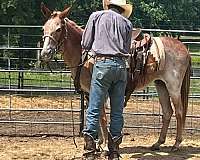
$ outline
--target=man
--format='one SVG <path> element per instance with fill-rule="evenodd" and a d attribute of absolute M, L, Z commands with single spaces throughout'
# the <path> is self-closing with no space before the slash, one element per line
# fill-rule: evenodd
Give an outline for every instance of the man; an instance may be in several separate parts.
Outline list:
<path fill-rule="evenodd" d="M 95 12 L 90 16 L 84 32 L 82 38 L 82 47 L 86 50 L 93 50 L 96 54 L 91 83 L 89 102 L 86 119 L 86 128 L 83 132 L 84 139 L 85 143 L 84 150 L 85 148 L 84 159 L 91 160 L 95 159 L 96 146 L 95 141 L 98 137 L 99 121 L 100 112 L 105 101 L 106 95 L 109 94 L 110 100 L 111 111 L 110 112 L 110 122 L 108 142 L 109 154 L 109 159 L 118 160 L 119 156 L 118 149 L 119 151 L 119 145 L 122 140 L 123 116 L 123 110 L 124 96 L 127 79 L 126 65 L 125 60 L 128 55 L 130 50 L 131 40 L 132 26 L 131 22 L 127 18 L 131 15 L 132 9 L 132 5 L 126 4 L 126 0 L 112 0 L 108 1 L 103 1 L 104 10 Z"/>

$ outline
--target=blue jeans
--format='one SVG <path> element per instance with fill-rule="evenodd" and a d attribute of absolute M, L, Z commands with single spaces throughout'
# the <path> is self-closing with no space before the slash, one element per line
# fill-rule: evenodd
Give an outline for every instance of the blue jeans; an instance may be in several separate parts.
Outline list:
<path fill-rule="evenodd" d="M 96 62 L 94 66 L 93 71 L 91 83 L 89 101 L 89 105 L 87 110 L 86 123 L 86 129 L 84 129 L 83 133 L 86 133 L 90 135 L 96 139 L 98 135 L 99 125 L 99 120 L 102 107 L 106 99 L 106 96 L 109 95 L 110 99 L 110 104 L 111 108 L 110 115 L 110 129 L 109 127 L 110 132 L 113 137 L 118 136 L 116 137 L 121 136 L 121 134 L 124 122 L 123 115 L 124 97 L 127 80 L 127 74 L 125 60 L 118 57 L 112 57 L 112 59 L 98 60 Z"/>

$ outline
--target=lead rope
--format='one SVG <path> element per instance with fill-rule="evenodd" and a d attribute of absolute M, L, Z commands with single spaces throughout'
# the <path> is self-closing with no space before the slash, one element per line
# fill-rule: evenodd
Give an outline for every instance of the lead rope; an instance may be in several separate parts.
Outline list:
<path fill-rule="evenodd" d="M 73 130 L 72 129 L 73 138 L 73 142 L 76 148 L 77 148 L 77 146 L 75 136 L 75 130 L 74 117 L 74 113 L 72 103 L 73 105 L 72 100 L 71 98 L 71 113 L 72 117 L 71 115 L 72 120 L 72 124 Z"/>

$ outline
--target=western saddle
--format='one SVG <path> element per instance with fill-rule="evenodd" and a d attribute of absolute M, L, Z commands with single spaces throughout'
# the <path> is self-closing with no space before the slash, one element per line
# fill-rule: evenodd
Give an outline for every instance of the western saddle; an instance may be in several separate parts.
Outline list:
<path fill-rule="evenodd" d="M 139 28 L 132 32 L 132 37 L 131 54 L 131 58 L 130 62 L 131 72 L 139 72 L 136 74 L 144 74 L 145 70 L 145 66 L 147 63 L 148 56 L 150 55 L 150 48 L 152 43 L 151 36 L 148 34 L 147 33 L 143 34 L 141 28 L 140 30 Z"/>

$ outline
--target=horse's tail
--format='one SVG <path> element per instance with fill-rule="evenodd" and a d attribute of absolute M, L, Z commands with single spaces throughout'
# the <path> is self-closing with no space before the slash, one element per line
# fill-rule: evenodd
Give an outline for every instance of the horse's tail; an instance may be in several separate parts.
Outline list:
<path fill-rule="evenodd" d="M 182 115 L 183 121 L 183 126 L 185 126 L 186 115 L 187 113 L 188 103 L 189 93 L 190 85 L 190 81 L 191 65 L 191 57 L 189 57 L 190 59 L 189 58 L 189 63 L 186 71 L 184 77 L 181 88 L 181 99 L 183 107 L 183 111 Z"/>

